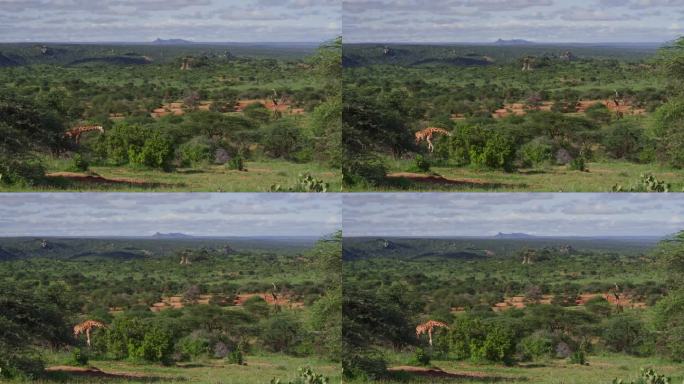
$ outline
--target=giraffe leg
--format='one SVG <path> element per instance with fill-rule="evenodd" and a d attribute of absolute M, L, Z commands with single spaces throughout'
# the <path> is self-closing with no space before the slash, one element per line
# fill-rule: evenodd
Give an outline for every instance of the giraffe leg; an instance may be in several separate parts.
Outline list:
<path fill-rule="evenodd" d="M 89 348 L 91 345 L 90 330 L 91 329 L 87 329 L 86 332 L 87 344 Z"/>
<path fill-rule="evenodd" d="M 431 153 L 434 151 L 434 147 L 430 137 L 429 136 L 426 140 L 428 144 L 428 148 Z"/>
<path fill-rule="evenodd" d="M 428 331 L 429 339 L 429 344 L 432 348 L 433 343 L 432 338 L 432 331 L 430 330 Z"/>

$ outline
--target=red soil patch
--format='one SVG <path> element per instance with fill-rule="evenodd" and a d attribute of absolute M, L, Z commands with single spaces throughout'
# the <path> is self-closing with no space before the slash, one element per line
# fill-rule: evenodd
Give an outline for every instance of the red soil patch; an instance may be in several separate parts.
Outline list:
<path fill-rule="evenodd" d="M 188 111 L 184 107 L 184 103 L 180 102 L 172 102 L 170 103 L 165 103 L 162 107 L 154 109 L 151 113 L 152 118 L 158 118 L 169 115 L 182 116 Z M 213 103 L 212 101 L 201 101 L 197 106 L 197 110 L 208 111 Z"/>
<path fill-rule="evenodd" d="M 62 366 L 53 366 L 45 369 L 46 372 L 58 372 L 81 376 L 118 379 L 130 379 L 134 380 L 138 379 L 158 379 L 158 378 L 143 373 L 129 372 L 106 372 L 94 367 L 84 367 Z"/>
<path fill-rule="evenodd" d="M 419 376 L 435 378 L 467 379 L 484 379 L 505 380 L 514 380 L 514 377 L 508 377 L 496 376 L 486 372 L 470 371 L 445 371 L 438 368 L 432 368 L 409 366 L 399 366 L 388 368 L 388 371 L 393 372 L 404 372 Z"/>
<path fill-rule="evenodd" d="M 299 108 L 292 108 L 290 103 L 284 102 L 276 106 L 272 100 L 262 99 L 245 99 L 238 101 L 235 107 L 235 112 L 243 112 L 245 108 L 250 105 L 260 103 L 266 108 L 271 111 L 278 111 L 278 112 L 296 115 L 303 114 L 305 109 Z"/>
<path fill-rule="evenodd" d="M 241 306 L 250 298 L 254 296 L 258 296 L 271 305 L 277 305 L 290 308 L 304 308 L 304 303 L 290 300 L 288 296 L 278 295 L 277 303 L 270 293 L 251 293 L 249 294 L 240 294 L 236 296 L 232 304 L 236 306 Z M 185 306 L 182 296 L 170 296 L 168 297 L 163 297 L 161 301 L 153 304 L 149 309 L 153 312 L 158 312 L 167 309 L 179 309 Z M 213 296 L 209 294 L 207 295 L 200 295 L 196 303 L 200 305 L 208 305 Z"/>
<path fill-rule="evenodd" d="M 624 101 L 618 107 L 613 100 L 605 99 L 607 100 L 582 100 L 577 103 L 577 114 L 584 114 L 588 108 L 595 104 L 604 104 L 611 112 L 620 112 L 624 115 L 643 115 L 646 113 L 645 109 L 635 107 L 628 102 Z M 495 118 L 503 118 L 511 115 L 522 116 L 526 114 L 530 109 L 523 103 L 506 103 L 503 108 L 497 110 L 491 115 Z M 544 101 L 534 110 L 550 111 L 554 102 Z M 460 116 L 458 115 L 453 115 L 451 119 L 458 120 L 455 116 Z"/>
<path fill-rule="evenodd" d="M 577 296 L 576 303 L 575 301 L 576 306 L 584 306 L 587 302 L 596 297 L 603 297 L 611 304 L 617 306 L 618 304 L 625 308 L 647 308 L 645 303 L 634 300 L 634 298 L 624 294 L 620 295 L 620 299 L 619 304 L 612 293 L 584 293 Z M 492 310 L 497 312 L 515 308 L 521 309 L 526 307 L 527 303 L 524 296 L 514 296 L 507 298 L 505 298 L 503 302 L 497 303 L 492 307 Z M 542 295 L 541 299 L 536 303 L 541 304 L 550 304 L 554 296 L 552 295 Z M 462 311 L 462 308 L 452 308 L 452 312 L 457 312 Z"/>

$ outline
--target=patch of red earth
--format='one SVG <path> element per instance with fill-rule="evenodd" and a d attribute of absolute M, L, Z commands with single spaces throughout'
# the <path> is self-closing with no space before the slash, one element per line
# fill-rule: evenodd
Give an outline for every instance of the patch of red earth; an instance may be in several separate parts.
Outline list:
<path fill-rule="evenodd" d="M 576 306 L 584 306 L 587 302 L 596 297 L 602 297 L 608 301 L 611 304 L 618 306 L 618 304 L 624 308 L 646 308 L 646 304 L 635 300 L 628 295 L 620 295 L 619 303 L 612 293 L 585 293 L 578 296 L 575 302 Z M 493 311 L 497 312 L 515 308 L 520 309 L 525 308 L 528 303 L 524 296 L 512 296 L 499 303 L 496 303 L 492 308 Z M 541 299 L 535 303 L 539 304 L 550 304 L 554 296 L 552 295 L 542 295 Z M 464 308 L 452 308 L 452 312 L 463 312 Z"/>
<path fill-rule="evenodd" d="M 240 294 L 236 296 L 232 304 L 236 306 L 242 306 L 250 297 L 259 296 L 270 305 L 277 305 L 290 308 L 303 308 L 305 303 L 290 300 L 290 298 L 286 296 L 278 296 L 277 302 L 270 293 L 251 293 L 249 294 Z M 170 296 L 162 298 L 162 301 L 155 303 L 150 307 L 150 311 L 157 312 L 168 309 L 182 309 L 185 305 L 182 296 Z M 200 305 L 208 305 L 213 296 L 213 295 L 208 294 L 206 295 L 200 295 L 196 303 Z"/>
<path fill-rule="evenodd" d="M 142 379 L 156 379 L 158 378 L 143 373 L 133 372 L 106 372 L 94 367 L 84 367 L 62 366 L 53 366 L 45 369 L 46 372 L 57 372 L 66 373 L 73 375 L 104 378 L 137 380 Z"/>
<path fill-rule="evenodd" d="M 435 378 L 467 379 L 482 379 L 505 380 L 511 380 L 516 378 L 514 377 L 505 377 L 493 375 L 491 373 L 476 371 L 445 371 L 438 368 L 433 368 L 409 366 L 397 366 L 395 367 L 388 368 L 388 371 L 393 372 L 405 372 L 414 375 Z"/>
<path fill-rule="evenodd" d="M 262 99 L 244 99 L 238 101 L 235 107 L 235 112 L 243 112 L 245 108 L 252 104 L 256 104 L 260 103 L 266 108 L 271 111 L 277 111 L 282 113 L 286 113 L 295 115 L 304 114 L 304 109 L 300 108 L 292 108 L 291 104 L 284 102 L 281 103 L 276 106 L 272 100 Z"/>
<path fill-rule="evenodd" d="M 163 117 L 169 115 L 181 116 L 185 114 L 187 110 L 182 102 L 163 103 L 162 107 L 154 109 L 151 113 L 152 118 L 158 118 Z M 204 111 L 209 111 L 211 106 L 214 103 L 211 101 L 201 101 L 197 106 L 197 110 Z"/>
<path fill-rule="evenodd" d="M 589 107 L 596 104 L 604 104 L 611 112 L 620 112 L 624 115 L 643 115 L 646 113 L 645 109 L 635 107 L 628 102 L 624 102 L 618 106 L 613 100 L 582 100 L 577 103 L 577 111 L 569 114 L 577 113 L 578 114 L 584 114 Z M 524 116 L 530 109 L 545 111 L 550 111 L 554 102 L 546 101 L 534 108 L 529 107 L 522 103 L 506 103 L 503 108 L 496 110 L 491 116 L 495 118 L 503 118 L 511 115 L 520 116 Z M 459 115 L 453 115 L 451 119 L 460 120 L 455 116 Z"/>

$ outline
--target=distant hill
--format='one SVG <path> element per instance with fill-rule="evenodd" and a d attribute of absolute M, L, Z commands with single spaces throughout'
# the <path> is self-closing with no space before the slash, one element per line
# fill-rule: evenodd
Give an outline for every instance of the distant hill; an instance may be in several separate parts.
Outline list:
<path fill-rule="evenodd" d="M 194 42 L 182 39 L 164 39 L 158 38 L 152 42 L 152 44 L 161 45 L 183 45 L 194 44 Z"/>
<path fill-rule="evenodd" d="M 535 236 L 523 233 L 503 233 L 499 232 L 498 234 L 494 236 L 495 238 L 500 239 L 524 239 L 535 238 Z"/>
<path fill-rule="evenodd" d="M 184 239 L 193 238 L 193 236 L 184 234 L 182 233 L 160 233 L 158 232 L 151 236 L 154 238 L 163 239 Z"/>
<path fill-rule="evenodd" d="M 493 44 L 500 45 L 531 45 L 535 43 L 533 42 L 522 39 L 515 39 L 507 40 L 499 39 Z"/>
<path fill-rule="evenodd" d="M 14 60 L 13 60 L 1 53 L 0 54 L 0 67 L 7 67 L 20 65 L 20 63 L 19 63 Z"/>

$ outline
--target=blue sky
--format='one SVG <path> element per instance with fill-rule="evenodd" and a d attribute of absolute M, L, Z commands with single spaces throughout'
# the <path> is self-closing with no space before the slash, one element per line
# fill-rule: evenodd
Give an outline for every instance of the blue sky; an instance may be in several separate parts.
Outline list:
<path fill-rule="evenodd" d="M 165 233 L 176 232 L 199 236 L 321 236 L 341 229 L 341 197 L 336 194 L 243 193 L 217 194 L 190 193 L 33 193 L 0 194 L 0 236 L 147 236 L 159 232 Z"/>
<path fill-rule="evenodd" d="M 60 42 L 147 42 L 158 38 L 178 38 L 204 42 L 323 42 L 341 34 L 341 0 L 0 0 L 0 42 L 18 42 L 23 41 Z"/>
<path fill-rule="evenodd" d="M 343 198 L 343 227 L 345 236 L 489 236 L 502 232 L 506 233 L 521 232 L 542 236 L 568 235 L 573 236 L 602 236 L 665 235 L 684 230 L 684 194 L 571 193 L 448 193 L 415 193 L 363 194 L 346 194 Z"/>
<path fill-rule="evenodd" d="M 499 38 L 506 39 L 526 39 L 537 42 L 664 42 L 684 34 L 684 0 L 428 0 L 344 0 L 343 11 L 343 33 L 346 42 L 492 42 Z"/>

